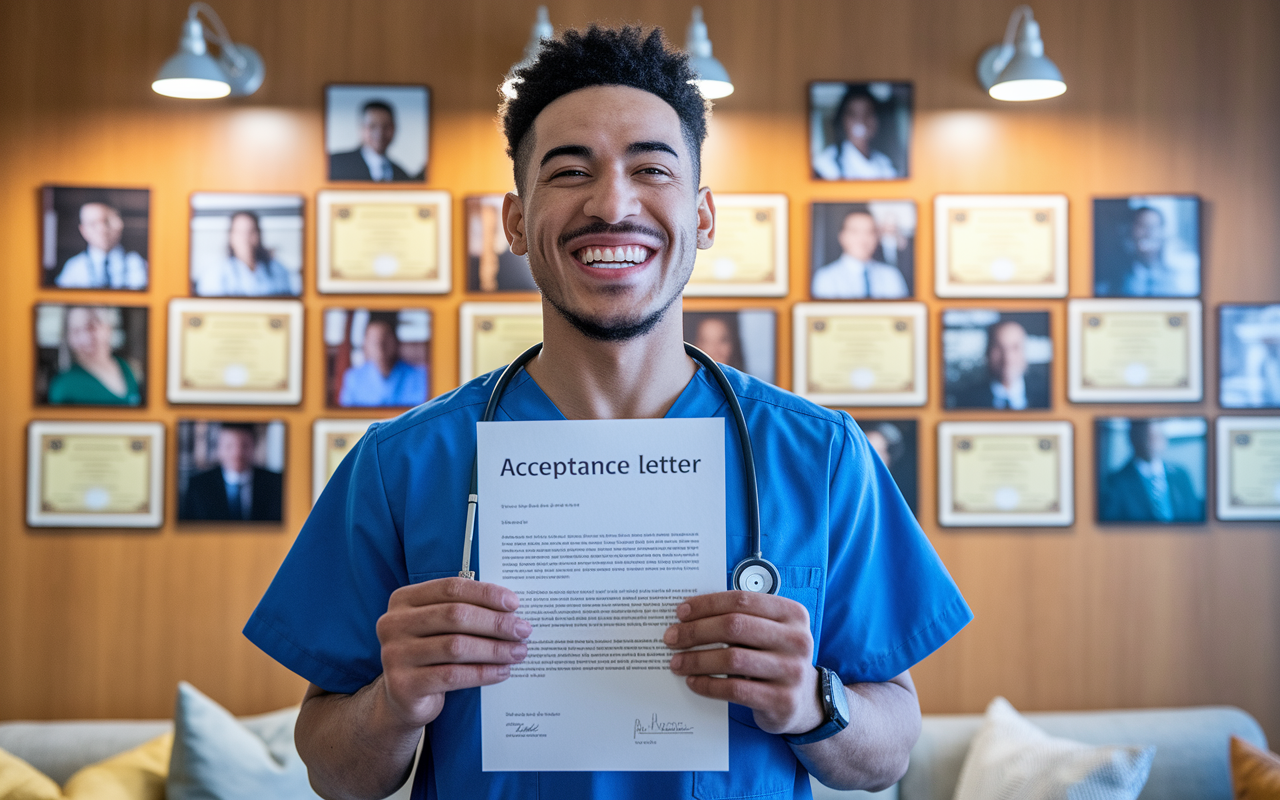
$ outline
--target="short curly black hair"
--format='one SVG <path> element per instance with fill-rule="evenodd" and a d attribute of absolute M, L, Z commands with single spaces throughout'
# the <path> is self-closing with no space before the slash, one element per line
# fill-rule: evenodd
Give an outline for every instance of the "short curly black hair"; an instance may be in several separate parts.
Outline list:
<path fill-rule="evenodd" d="M 692 81 L 696 77 L 684 52 L 668 48 L 661 28 L 656 28 L 646 33 L 639 27 L 606 28 L 591 24 L 585 32 L 567 30 L 559 38 L 544 40 L 538 56 L 532 64 L 514 71 L 509 77 L 518 81 L 516 97 L 505 99 L 499 110 L 507 143 L 507 153 L 513 159 L 516 188 L 522 194 L 532 146 L 531 128 L 541 111 L 560 97 L 580 89 L 601 85 L 628 86 L 652 93 L 670 105 L 680 120 L 683 134 L 692 156 L 696 188 L 700 174 L 701 146 L 706 137 L 708 104 Z"/>

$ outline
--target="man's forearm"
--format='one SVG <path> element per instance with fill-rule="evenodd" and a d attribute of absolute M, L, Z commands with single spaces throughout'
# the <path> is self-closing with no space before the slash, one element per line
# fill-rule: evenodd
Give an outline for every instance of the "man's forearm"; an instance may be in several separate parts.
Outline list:
<path fill-rule="evenodd" d="M 812 775 L 825 785 L 837 789 L 863 789 L 876 791 L 888 787 L 901 778 L 907 768 L 910 751 L 919 737 L 921 720 L 918 702 L 909 673 L 905 673 L 888 682 L 852 684 L 846 687 L 850 711 L 850 725 L 839 734 L 814 744 L 792 746 L 793 751 Z"/>
<path fill-rule="evenodd" d="M 311 784 L 316 793 L 328 800 L 381 800 L 400 788 L 410 773 L 422 728 L 406 726 L 390 712 L 383 699 L 382 676 L 352 695 L 326 693 L 313 686 L 308 691 L 298 718 L 295 735 L 297 749 L 308 769 Z"/>

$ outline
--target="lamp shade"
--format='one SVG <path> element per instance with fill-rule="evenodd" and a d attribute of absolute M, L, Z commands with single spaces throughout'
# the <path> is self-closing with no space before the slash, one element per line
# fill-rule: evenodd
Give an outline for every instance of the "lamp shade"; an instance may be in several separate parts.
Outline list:
<path fill-rule="evenodd" d="M 184 24 L 178 52 L 164 63 L 152 85 L 153 90 L 160 94 L 173 97 L 203 99 L 222 97 L 230 94 L 231 88 L 225 72 L 208 52 L 202 25 L 198 19 L 189 18 Z"/>
<path fill-rule="evenodd" d="M 706 99 L 716 99 L 727 96 L 734 91 L 734 86 L 725 68 L 712 54 L 712 46 L 700 7 L 695 6 L 692 13 L 692 20 L 687 32 L 686 47 L 689 54 L 690 67 L 697 77 L 692 82 Z"/>
<path fill-rule="evenodd" d="M 542 40 L 554 38 L 554 30 L 549 20 L 549 13 L 546 6 L 538 6 L 536 16 L 529 40 L 524 50 L 523 58 L 512 67 L 501 86 L 501 92 L 508 100 L 517 97 L 520 79 L 515 76 L 516 72 L 533 64 L 536 60 L 541 49 Z"/>
<path fill-rule="evenodd" d="M 1045 99 L 1063 94 L 1067 88 L 1059 69 L 1045 54 L 1039 25 L 1028 6 L 1021 6 L 1013 12 L 1005 41 L 988 49 L 979 61 L 978 70 L 979 82 L 993 98 L 1008 101 L 1025 101 Z"/>

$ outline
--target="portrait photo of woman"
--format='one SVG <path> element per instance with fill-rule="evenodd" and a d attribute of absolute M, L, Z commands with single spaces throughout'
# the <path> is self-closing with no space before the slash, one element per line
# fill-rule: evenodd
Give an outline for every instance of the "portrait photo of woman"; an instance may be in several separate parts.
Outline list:
<path fill-rule="evenodd" d="M 48 304 L 36 308 L 36 403 L 51 405 L 142 406 L 145 393 L 145 369 L 147 309 L 104 306 L 73 306 Z"/>
<path fill-rule="evenodd" d="M 853 180 L 893 180 L 909 177 L 908 156 L 912 118 L 912 84 L 899 82 L 844 83 L 816 82 L 810 85 L 810 131 L 811 165 L 815 177 L 830 181 Z"/>
<path fill-rule="evenodd" d="M 295 195 L 276 195 L 197 193 L 192 198 L 191 247 L 191 278 L 193 294 L 202 297 L 295 297 L 301 295 L 302 229 L 302 197 Z"/>

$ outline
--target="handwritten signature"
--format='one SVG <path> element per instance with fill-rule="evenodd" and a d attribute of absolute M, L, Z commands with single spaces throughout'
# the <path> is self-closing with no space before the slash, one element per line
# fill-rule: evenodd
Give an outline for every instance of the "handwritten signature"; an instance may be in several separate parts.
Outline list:
<path fill-rule="evenodd" d="M 693 733 L 694 727 L 682 721 L 659 720 L 658 715 L 654 712 L 648 724 L 637 718 L 634 723 L 633 738 L 643 735 L 666 734 L 678 734 L 689 735 Z"/>
<path fill-rule="evenodd" d="M 507 722 L 506 727 L 515 727 L 514 733 L 531 733 L 539 731 L 539 724 L 535 723 Z"/>

